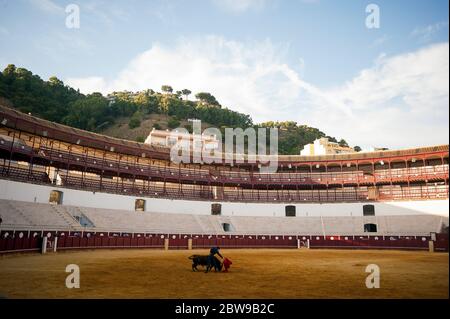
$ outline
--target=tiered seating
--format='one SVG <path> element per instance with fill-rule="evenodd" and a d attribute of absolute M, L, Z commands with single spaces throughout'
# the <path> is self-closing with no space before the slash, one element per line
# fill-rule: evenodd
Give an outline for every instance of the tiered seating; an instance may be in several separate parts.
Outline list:
<path fill-rule="evenodd" d="M 270 174 L 246 171 L 237 171 L 218 170 L 210 168 L 196 169 L 183 167 L 171 166 L 169 162 L 164 166 L 145 164 L 139 164 L 135 162 L 126 162 L 101 156 L 95 157 L 76 152 L 76 147 L 73 152 L 60 149 L 55 149 L 40 145 L 40 147 L 33 150 L 28 146 L 28 153 L 56 162 L 69 163 L 76 166 L 85 166 L 97 171 L 109 170 L 110 172 L 134 175 L 138 178 L 145 177 L 150 177 L 154 180 L 163 180 L 178 183 L 222 183 L 240 185 L 354 185 L 369 185 L 375 183 L 384 183 L 395 182 L 444 180 L 448 178 L 448 164 L 428 166 L 397 168 L 376 169 L 366 172 L 362 169 L 350 171 L 345 171 L 342 167 L 340 171 L 328 171 L 318 172 L 310 168 L 311 172 L 298 172 L 294 170 L 290 172 L 279 172 Z M 84 186 L 72 176 L 73 181 L 67 181 L 68 186 Z M 31 174 L 37 181 L 45 182 L 45 176 Z M 22 146 L 14 147 L 14 151 L 22 153 L 26 153 Z M 90 181 L 85 182 L 92 188 L 96 185 Z M 0 147 L 9 150 L 5 141 Z M 22 172 L 17 171 L 15 175 L 19 177 Z M 26 171 L 27 178 L 31 178 L 30 173 Z"/>
<path fill-rule="evenodd" d="M 6 200 L 0 200 L 0 214 L 3 220 L 3 225 L 7 227 L 9 226 L 20 227 L 26 227 L 32 225 L 31 220 L 27 218 L 24 214 L 13 205 L 14 202 Z"/>
<path fill-rule="evenodd" d="M 201 227 L 202 231 L 202 233 L 209 234 L 213 234 L 222 233 L 223 229 L 221 225 L 221 220 L 220 218 L 219 220 L 217 216 L 203 215 L 194 215 L 194 216 L 198 223 Z M 227 220 L 223 220 L 223 222 L 230 222 Z"/>
<path fill-rule="evenodd" d="M 203 229 L 196 220 L 194 215 L 180 214 L 168 214 L 158 213 L 136 212 L 117 210 L 111 210 L 95 208 L 79 208 L 96 226 L 96 228 L 105 231 L 120 231 L 125 232 L 129 231 L 136 232 L 172 233 L 203 233 Z"/>
<path fill-rule="evenodd" d="M 140 212 L 69 206 L 60 206 L 5 200 L 0 200 L 0 213 L 3 219 L 2 229 L 15 230 L 37 229 L 44 230 L 81 230 L 103 232 L 175 234 L 217 234 L 274 235 L 315 235 L 319 236 L 330 235 L 401 235 L 426 236 L 433 232 L 440 232 L 443 223 L 448 225 L 448 218 L 435 215 L 363 216 L 307 216 L 289 217 L 215 216 L 207 215 Z M 376 224 L 378 229 L 376 233 L 364 233 L 364 225 L 368 223 Z M 78 221 L 80 216 L 84 216 L 89 222 L 90 226 L 82 225 Z M 225 232 L 222 226 L 223 222 L 231 225 L 232 232 Z"/>
<path fill-rule="evenodd" d="M 362 217 L 342 216 L 337 217 L 327 216 L 322 217 L 324 230 L 326 234 L 342 235 L 351 234 L 359 234 L 363 233 L 364 227 L 364 220 Z"/>
<path fill-rule="evenodd" d="M 76 224 L 71 217 L 61 210 L 57 211 L 53 205 L 47 204 L 31 203 L 18 201 L 0 200 L 0 210 L 3 221 L 2 226 L 5 227 L 12 226 L 16 228 L 24 227 L 32 229 L 36 228 L 55 229 L 68 229 L 73 228 Z"/>
<path fill-rule="evenodd" d="M 234 226 L 237 233 L 248 234 L 272 234 L 276 235 L 287 234 L 304 234 L 313 235 L 317 234 L 321 235 L 323 234 L 320 217 L 291 217 L 287 218 L 283 217 L 240 217 L 234 216 L 230 218 L 233 227 Z"/>
<path fill-rule="evenodd" d="M 369 199 L 368 189 L 371 185 L 352 186 L 323 189 L 298 189 L 294 187 L 275 190 L 254 189 L 226 186 L 217 186 L 186 184 L 180 184 L 172 182 L 167 182 L 164 188 L 164 183 L 155 181 L 132 180 L 124 179 L 119 181 L 90 174 L 82 177 L 81 173 L 70 172 L 61 176 L 63 186 L 76 189 L 152 197 L 179 198 L 198 200 L 209 200 L 213 199 L 227 201 L 256 202 L 272 202 L 276 201 L 293 202 L 350 202 L 365 201 Z M 407 186 L 398 184 L 394 185 L 387 184 L 376 186 L 379 192 L 378 201 L 389 201 L 439 199 L 448 199 L 448 185 L 441 181 L 438 183 L 431 183 L 417 186 L 413 185 Z M 0 169 L 0 176 L 20 181 L 47 184 L 51 183 L 47 174 L 38 166 L 34 166 L 31 172 L 28 167 L 13 164 L 9 169 Z M 430 182 L 435 174 L 429 174 Z M 386 174 L 380 180 L 386 179 Z M 290 184 L 289 178 L 285 184 Z M 340 184 L 334 181 L 330 184 Z M 411 176 L 411 181 L 415 180 Z"/>
<path fill-rule="evenodd" d="M 409 216 L 389 216 L 389 218 L 384 217 L 385 231 L 389 234 L 402 234 L 407 232 L 412 233 L 422 233 L 425 235 L 429 235 L 429 232 L 441 232 L 441 221 L 445 221 L 442 217 L 430 215 L 431 216 L 423 215 L 419 215 L 412 218 Z M 448 226 L 448 217 L 445 222 Z M 429 230 L 428 234 L 423 230 Z"/>

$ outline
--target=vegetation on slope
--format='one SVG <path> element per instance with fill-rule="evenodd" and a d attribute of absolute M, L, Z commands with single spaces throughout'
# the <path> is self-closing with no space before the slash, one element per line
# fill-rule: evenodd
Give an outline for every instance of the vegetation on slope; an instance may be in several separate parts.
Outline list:
<path fill-rule="evenodd" d="M 55 122 L 82 129 L 122 138 L 143 141 L 152 128 L 161 129 L 170 129 L 182 126 L 193 131 L 188 119 L 201 119 L 203 129 L 211 126 L 220 128 L 223 132 L 226 127 L 239 127 L 243 129 L 250 127 L 279 127 L 279 154 L 298 154 L 304 145 L 327 135 L 318 129 L 309 127 L 305 125 L 299 125 L 295 122 L 269 122 L 258 124 L 254 124 L 250 116 L 245 114 L 239 113 L 222 106 L 212 94 L 207 92 L 200 92 L 195 95 L 195 102 L 187 98 L 193 93 L 188 89 L 183 89 L 175 92 L 171 86 L 167 85 L 162 86 L 161 92 L 156 92 L 150 89 L 138 92 L 121 91 L 109 94 L 105 97 L 101 93 L 83 94 L 67 85 L 54 76 L 45 81 L 25 68 L 18 68 L 13 65 L 8 65 L 0 74 L 0 97 L 4 101 L 9 101 L 12 106 L 24 112 Z M 346 145 L 345 140 L 340 140 L 340 145 Z M 334 138 L 330 137 L 331 141 L 338 141 Z"/>

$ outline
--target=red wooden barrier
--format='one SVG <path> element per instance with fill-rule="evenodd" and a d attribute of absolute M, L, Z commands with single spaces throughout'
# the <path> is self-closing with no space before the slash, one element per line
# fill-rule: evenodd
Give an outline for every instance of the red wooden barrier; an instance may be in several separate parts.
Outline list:
<path fill-rule="evenodd" d="M 58 249 L 107 248 L 137 248 L 141 247 L 152 248 L 163 248 L 165 238 L 169 238 L 169 249 L 188 249 L 188 239 L 192 237 L 192 248 L 197 249 L 208 249 L 213 246 L 217 246 L 229 249 L 234 248 L 297 248 L 297 236 L 242 236 L 230 235 L 224 236 L 192 235 L 179 235 L 143 234 L 136 235 L 127 234 L 123 236 L 110 234 L 110 236 L 91 233 L 85 233 L 82 238 L 80 232 L 76 236 L 66 234 L 58 236 Z M 406 249 L 427 250 L 430 236 L 407 237 L 393 236 L 369 236 L 325 236 L 300 236 L 302 241 L 310 240 L 310 248 L 329 248 L 400 249 Z M 15 232 L 2 230 L 0 238 L 0 252 L 40 251 L 41 235 L 51 234 L 50 240 L 59 235 L 54 232 L 43 232 L 27 231 Z M 448 234 L 436 234 L 435 251 L 448 251 Z"/>

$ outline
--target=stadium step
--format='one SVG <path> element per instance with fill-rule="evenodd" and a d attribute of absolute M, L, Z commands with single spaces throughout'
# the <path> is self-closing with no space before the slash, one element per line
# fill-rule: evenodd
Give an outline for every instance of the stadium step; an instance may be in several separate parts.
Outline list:
<path fill-rule="evenodd" d="M 7 204 L 11 210 L 20 215 L 20 217 L 24 219 L 28 225 L 33 226 L 37 225 L 36 224 L 32 222 L 32 220 L 28 218 L 24 212 L 20 209 L 19 209 L 12 204 L 13 203 L 8 201 Z"/>
<path fill-rule="evenodd" d="M 79 226 L 79 224 L 77 221 L 70 213 L 66 212 L 64 208 L 59 206 L 53 205 L 51 205 L 52 209 L 65 221 L 68 226 L 73 228 L 74 227 Z"/>

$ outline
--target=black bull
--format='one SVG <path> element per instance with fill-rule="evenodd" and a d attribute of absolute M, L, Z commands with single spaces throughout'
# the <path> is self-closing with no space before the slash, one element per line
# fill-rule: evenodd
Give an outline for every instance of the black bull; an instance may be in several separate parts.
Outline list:
<path fill-rule="evenodd" d="M 198 271 L 197 266 L 199 265 L 206 266 L 206 268 L 205 272 L 209 272 L 210 271 L 213 266 L 215 270 L 220 272 L 222 269 L 222 264 L 217 257 L 213 256 L 213 264 L 211 265 L 208 264 L 208 260 L 209 256 L 207 255 L 193 255 L 189 257 L 188 258 L 192 260 L 192 270 L 194 271 Z"/>

